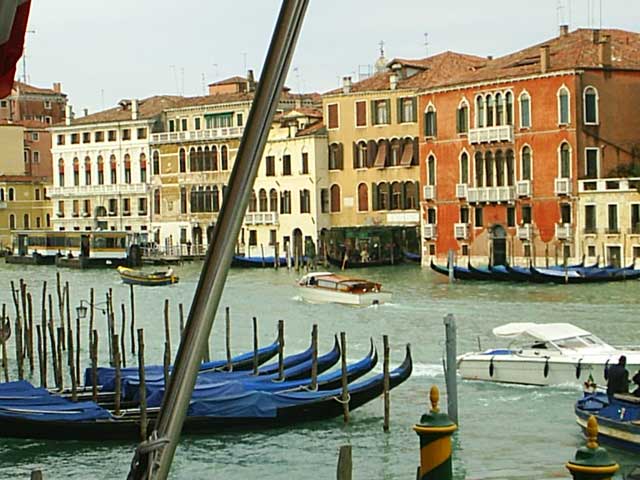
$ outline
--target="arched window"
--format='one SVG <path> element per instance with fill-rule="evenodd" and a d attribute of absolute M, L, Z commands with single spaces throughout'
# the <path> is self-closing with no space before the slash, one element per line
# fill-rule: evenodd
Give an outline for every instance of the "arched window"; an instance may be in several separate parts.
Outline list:
<path fill-rule="evenodd" d="M 0 188 L 0 202 L 4 202 L 5 200 L 5 192 L 4 188 Z"/>
<path fill-rule="evenodd" d="M 269 211 L 272 212 L 277 212 L 278 210 L 278 194 L 276 190 L 275 189 L 271 189 L 269 195 Z"/>
<path fill-rule="evenodd" d="M 76 156 L 73 160 L 73 170 L 74 186 L 79 186 L 80 182 L 79 165 L 79 160 Z"/>
<path fill-rule="evenodd" d="M 186 152 L 184 148 L 180 148 L 179 153 L 179 172 L 181 173 L 185 173 L 186 171 Z"/>
<path fill-rule="evenodd" d="M 84 160 L 85 180 L 85 185 L 91 185 L 92 181 L 91 174 L 91 162 L 90 157 L 86 156 Z"/>
<path fill-rule="evenodd" d="M 558 124 L 562 125 L 566 125 L 570 123 L 570 97 L 569 90 L 563 85 L 558 91 L 557 95 L 558 99 Z"/>
<path fill-rule="evenodd" d="M 476 128 L 480 128 L 484 127 L 485 123 L 484 122 L 484 99 L 481 95 L 476 98 Z"/>
<path fill-rule="evenodd" d="M 51 221 L 50 214 L 47 213 L 45 219 L 45 225 L 48 229 L 51 225 Z"/>
<path fill-rule="evenodd" d="M 265 189 L 260 189 L 259 194 L 259 208 L 260 212 L 267 212 L 268 210 L 268 204 L 267 193 Z"/>
<path fill-rule="evenodd" d="M 408 209 L 419 210 L 420 208 L 418 201 L 417 201 L 419 193 L 419 182 L 414 182 L 408 181 L 404 183 L 404 209 Z"/>
<path fill-rule="evenodd" d="M 427 160 L 427 185 L 432 186 L 436 184 L 436 160 L 434 155 L 430 155 Z"/>
<path fill-rule="evenodd" d="M 571 150 L 570 146 L 567 142 L 563 142 L 560 147 L 559 152 L 559 178 L 571 178 Z"/>
<path fill-rule="evenodd" d="M 180 190 L 180 213 L 183 214 L 189 213 L 187 211 L 187 191 L 186 187 L 181 187 Z"/>
<path fill-rule="evenodd" d="M 212 159 L 211 152 L 208 146 L 205 146 L 204 151 L 204 171 L 212 171 Z"/>
<path fill-rule="evenodd" d="M 191 147 L 189 151 L 189 169 L 192 173 L 193 172 L 197 171 L 197 163 L 196 152 L 195 148 Z"/>
<path fill-rule="evenodd" d="M 160 215 L 161 213 L 161 199 L 160 190 L 156 189 L 153 196 L 154 198 L 154 214 L 156 215 Z"/>
<path fill-rule="evenodd" d="M 97 159 L 97 165 L 98 185 L 103 185 L 104 183 L 104 160 L 102 156 L 98 156 Z"/>
<path fill-rule="evenodd" d="M 394 139 L 391 141 L 390 164 L 392 166 L 399 166 L 401 163 L 401 145 L 399 139 Z"/>
<path fill-rule="evenodd" d="M 15 215 L 14 214 L 10 214 L 9 217 L 9 228 L 13 231 L 16 227 Z"/>
<path fill-rule="evenodd" d="M 29 214 L 24 214 L 23 219 L 23 228 L 25 229 L 29 229 L 30 227 L 30 223 Z"/>
<path fill-rule="evenodd" d="M 368 164 L 367 153 L 367 144 L 365 141 L 361 141 L 356 144 L 354 155 L 354 168 L 358 169 L 359 168 L 366 168 Z"/>
<path fill-rule="evenodd" d="M 204 153 L 202 147 L 198 147 L 197 150 L 196 156 L 197 160 L 197 171 L 201 172 L 204 171 Z"/>
<path fill-rule="evenodd" d="M 395 210 L 402 209 L 403 205 L 403 191 L 402 184 L 396 181 L 392 183 L 391 188 L 391 204 L 390 209 Z"/>
<path fill-rule="evenodd" d="M 436 111 L 435 107 L 431 104 L 429 104 L 426 109 L 425 114 L 425 126 L 424 124 L 425 137 L 435 137 L 437 133 L 437 124 Z"/>
<path fill-rule="evenodd" d="M 468 184 L 469 178 L 469 160 L 467 152 L 462 152 L 460 159 L 460 173 L 459 178 L 461 184 Z"/>
<path fill-rule="evenodd" d="M 335 184 L 330 187 L 330 211 L 333 213 L 340 211 L 340 204 L 341 200 L 340 189 L 339 185 Z"/>
<path fill-rule="evenodd" d="M 125 154 L 124 159 L 124 182 L 127 184 L 131 184 L 132 180 L 131 175 L 131 163 L 130 156 L 129 154 Z"/>
<path fill-rule="evenodd" d="M 205 187 L 204 198 L 204 211 L 207 212 L 212 212 L 213 205 L 212 196 L 212 191 L 210 186 Z"/>
<path fill-rule="evenodd" d="M 506 153 L 506 165 L 507 185 L 512 187 L 515 183 L 514 166 L 514 153 L 512 149 L 508 149 Z"/>
<path fill-rule="evenodd" d="M 599 124 L 598 99 L 598 92 L 594 87 L 590 86 L 584 89 L 584 124 Z"/>
<path fill-rule="evenodd" d="M 358 186 L 358 211 L 363 212 L 368 211 L 369 207 L 368 206 L 368 189 L 367 184 L 361 182 Z"/>
<path fill-rule="evenodd" d="M 495 156 L 496 178 L 496 186 L 504 186 L 506 182 L 504 176 L 505 172 L 504 155 L 502 150 L 498 150 Z"/>
<path fill-rule="evenodd" d="M 513 96 L 512 92 L 509 91 L 505 93 L 505 109 L 506 117 L 505 121 L 507 125 L 513 125 Z"/>
<path fill-rule="evenodd" d="M 252 191 L 248 209 L 250 213 L 251 212 L 256 212 L 257 208 L 257 199 L 255 191 Z"/>
<path fill-rule="evenodd" d="M 488 150 L 485 154 L 485 184 L 488 188 L 494 185 L 493 178 L 494 178 L 493 174 L 494 166 L 493 154 Z"/>
<path fill-rule="evenodd" d="M 228 147 L 224 144 L 221 148 L 220 154 L 221 158 L 221 170 L 225 171 L 229 169 L 228 160 Z"/>
<path fill-rule="evenodd" d="M 60 187 L 64 187 L 65 185 L 64 159 L 60 158 L 58 162 L 58 170 L 59 174 L 58 178 Z"/>
<path fill-rule="evenodd" d="M 10 187 L 8 190 L 8 200 L 10 201 L 14 201 L 15 199 L 15 191 L 13 187 Z"/>
<path fill-rule="evenodd" d="M 530 97 L 527 92 L 522 92 L 519 98 L 520 106 L 520 128 L 531 128 L 531 106 Z"/>
<path fill-rule="evenodd" d="M 343 147 L 341 143 L 335 143 L 335 142 L 328 146 L 328 167 L 330 170 L 343 169 Z"/>
<path fill-rule="evenodd" d="M 145 153 L 141 153 L 139 158 L 140 176 L 140 182 L 142 183 L 146 183 L 147 179 L 147 172 L 146 157 Z"/>
<path fill-rule="evenodd" d="M 110 170 L 111 184 L 116 184 L 117 182 L 117 163 L 115 155 L 111 155 L 110 158 Z"/>
<path fill-rule="evenodd" d="M 504 124 L 504 99 L 501 93 L 496 93 L 495 97 L 496 109 L 496 116 L 495 120 L 496 122 L 496 126 L 500 126 Z"/>
<path fill-rule="evenodd" d="M 152 165 L 153 175 L 159 175 L 160 173 L 160 157 L 159 153 L 156 149 L 152 154 Z"/>
<path fill-rule="evenodd" d="M 389 210 L 389 186 L 386 182 L 382 182 L 377 185 L 377 210 Z"/>
<path fill-rule="evenodd" d="M 529 146 L 523 146 L 521 153 L 521 180 L 532 180 L 532 163 L 531 150 Z"/>
<path fill-rule="evenodd" d="M 219 190 L 218 188 L 215 184 L 212 189 L 212 211 L 217 213 L 220 209 L 220 205 Z"/>
<path fill-rule="evenodd" d="M 484 187 L 484 159 L 482 154 L 483 153 L 479 151 L 475 153 L 475 181 L 476 187 Z"/>
<path fill-rule="evenodd" d="M 489 94 L 485 96 L 486 108 L 486 126 L 489 127 L 494 126 L 494 100 L 493 95 Z"/>
<path fill-rule="evenodd" d="M 215 145 L 211 147 L 212 165 L 212 170 L 217 172 L 218 168 L 218 152 L 217 145 L 216 147 Z"/>
<path fill-rule="evenodd" d="M 468 133 L 468 119 L 469 107 L 467 101 L 463 100 L 460 104 L 457 111 L 456 120 L 456 132 L 460 134 L 461 133 Z"/>

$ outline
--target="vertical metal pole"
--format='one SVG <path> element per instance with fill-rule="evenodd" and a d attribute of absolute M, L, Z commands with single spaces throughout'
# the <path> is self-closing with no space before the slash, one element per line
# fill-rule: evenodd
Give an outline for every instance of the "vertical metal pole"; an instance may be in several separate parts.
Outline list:
<path fill-rule="evenodd" d="M 449 283 L 453 283 L 455 279 L 454 272 L 454 252 L 451 248 L 448 252 L 448 258 L 447 262 L 448 270 L 448 275 Z"/>
<path fill-rule="evenodd" d="M 161 449 L 148 453 L 137 455 L 130 474 L 130 478 L 146 478 L 145 465 L 149 465 L 150 478 L 167 479 L 195 383 L 198 369 L 220 300 L 250 195 L 284 83 L 309 0 L 283 0 L 282 6 L 269 49 L 229 182 L 222 209 L 218 219 L 189 314 L 184 336 L 176 357 L 175 367 L 157 419 L 155 435 L 168 441 Z M 140 456 L 147 456 L 146 461 Z"/>
<path fill-rule="evenodd" d="M 457 354 L 457 339 L 456 341 L 457 331 L 455 317 L 451 314 L 447 314 L 444 318 L 446 341 L 446 355 L 445 374 L 447 393 L 447 399 L 448 415 L 454 423 L 458 424 L 457 378 L 457 364 L 456 360 Z"/>

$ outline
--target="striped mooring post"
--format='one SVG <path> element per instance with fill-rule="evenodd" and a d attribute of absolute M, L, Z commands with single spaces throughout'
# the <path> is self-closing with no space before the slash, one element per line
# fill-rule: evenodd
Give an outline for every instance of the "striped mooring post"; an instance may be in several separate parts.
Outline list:
<path fill-rule="evenodd" d="M 431 387 L 430 395 L 431 407 L 430 411 L 422 416 L 419 424 L 414 425 L 414 430 L 418 434 L 420 441 L 420 466 L 418 470 L 417 480 L 452 480 L 452 447 L 451 436 L 457 430 L 457 425 L 450 419 L 446 413 L 441 413 L 438 406 L 440 394 L 438 389 L 435 385 Z"/>
<path fill-rule="evenodd" d="M 591 416 L 588 421 L 586 430 L 587 444 L 577 450 L 574 459 L 567 463 L 566 467 L 570 472 L 574 480 L 610 480 L 619 469 L 619 465 L 611 460 L 606 449 L 600 447 L 597 440 L 598 434 L 598 423 L 595 416 Z"/>

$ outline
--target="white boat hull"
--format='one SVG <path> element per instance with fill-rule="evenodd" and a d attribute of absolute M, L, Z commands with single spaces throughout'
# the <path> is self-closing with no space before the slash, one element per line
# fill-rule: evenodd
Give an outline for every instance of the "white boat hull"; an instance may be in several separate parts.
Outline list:
<path fill-rule="evenodd" d="M 463 356 L 458 358 L 458 370 L 463 379 L 478 380 L 507 383 L 546 386 L 551 385 L 566 385 L 573 384 L 581 387 L 588 380 L 590 375 L 596 384 L 603 387 L 608 383 L 604 376 L 606 359 L 596 362 L 591 362 L 587 360 L 559 358 L 523 358 L 512 355 L 476 355 Z M 634 372 L 640 369 L 640 359 L 635 363 L 629 362 L 630 358 L 628 357 L 627 371 Z M 617 364 L 620 352 L 610 356 L 608 366 Z M 637 353 L 633 356 L 638 357 Z"/>
<path fill-rule="evenodd" d="M 300 295 L 303 300 L 310 303 L 336 303 L 359 306 L 366 306 L 386 303 L 390 301 L 392 294 L 389 292 L 377 292 L 353 293 L 329 289 L 313 287 L 301 286 L 299 289 Z"/>

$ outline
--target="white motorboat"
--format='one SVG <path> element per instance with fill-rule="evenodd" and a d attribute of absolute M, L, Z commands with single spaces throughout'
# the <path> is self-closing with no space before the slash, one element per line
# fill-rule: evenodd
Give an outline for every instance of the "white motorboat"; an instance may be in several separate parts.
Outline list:
<path fill-rule="evenodd" d="M 458 357 L 457 362 L 459 372 L 464 379 L 483 380 L 497 382 L 547 386 L 546 385 L 572 384 L 581 385 L 591 380 L 600 386 L 606 386 L 606 372 L 608 367 L 617 363 L 621 354 L 627 357 L 627 368 L 631 377 L 640 367 L 640 350 L 631 347 L 615 348 L 589 332 L 568 323 L 510 323 L 493 329 L 493 333 L 497 338 L 511 339 L 509 345 L 504 348 L 467 353 Z"/>
<path fill-rule="evenodd" d="M 338 275 L 328 272 L 314 272 L 303 276 L 298 282 L 300 294 L 303 300 L 312 303 L 337 303 L 360 306 L 377 305 L 390 301 L 391 293 L 382 291 L 381 283 Z"/>

